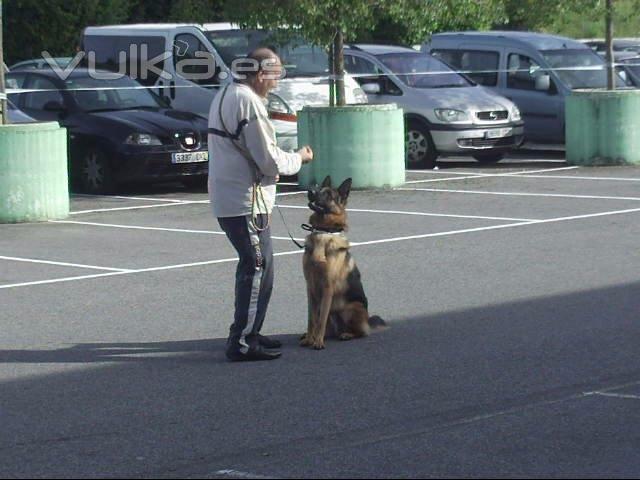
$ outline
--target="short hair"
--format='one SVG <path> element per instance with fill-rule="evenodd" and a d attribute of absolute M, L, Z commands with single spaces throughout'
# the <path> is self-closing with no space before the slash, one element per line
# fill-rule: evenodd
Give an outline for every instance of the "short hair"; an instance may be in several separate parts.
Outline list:
<path fill-rule="evenodd" d="M 244 75 L 250 77 L 257 75 L 260 71 L 264 70 L 264 62 L 267 60 L 272 60 L 278 62 L 282 62 L 278 56 L 272 49 L 265 47 L 260 47 L 253 50 L 244 58 L 238 60 L 235 64 L 235 71 L 236 75 Z M 257 69 L 255 68 L 257 64 Z"/>

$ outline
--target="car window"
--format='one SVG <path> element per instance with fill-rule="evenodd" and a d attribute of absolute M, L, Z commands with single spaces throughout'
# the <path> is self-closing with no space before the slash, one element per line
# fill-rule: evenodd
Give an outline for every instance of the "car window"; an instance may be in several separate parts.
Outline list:
<path fill-rule="evenodd" d="M 27 75 L 20 73 L 8 73 L 5 79 L 5 87 L 8 89 L 18 89 L 23 88 Z M 16 105 L 20 105 L 23 94 L 8 94 L 8 98 Z"/>
<path fill-rule="evenodd" d="M 536 90 L 536 77 L 541 74 L 541 69 L 540 65 L 529 57 L 524 55 L 512 53 L 508 56 L 507 79 L 507 87 L 510 88 L 524 90 Z"/>
<path fill-rule="evenodd" d="M 7 89 L 16 89 L 23 88 L 26 77 L 26 74 L 16 73 L 11 73 L 6 75 L 6 80 L 5 85 Z"/>
<path fill-rule="evenodd" d="M 213 78 L 216 72 L 214 60 L 210 53 L 198 38 L 191 34 L 180 34 L 175 37 L 173 46 L 174 52 L 173 59 L 175 72 L 184 77 L 197 83 L 208 85 L 214 83 Z M 205 58 L 202 54 L 206 54 L 209 62 L 207 65 L 202 62 Z"/>
<path fill-rule="evenodd" d="M 557 50 L 542 50 L 541 54 L 562 81 L 571 89 L 596 88 L 605 88 L 607 84 L 606 75 L 605 61 L 591 50 L 587 49 L 561 49 Z M 615 77 L 616 87 L 624 87 L 624 81 L 618 76 Z"/>
<path fill-rule="evenodd" d="M 34 110 L 44 110 L 46 105 L 51 102 L 53 102 L 64 105 L 63 96 L 52 81 L 46 78 L 38 76 L 34 76 L 28 84 L 28 89 L 46 90 L 46 91 L 39 92 L 24 93 L 24 108 Z"/>
<path fill-rule="evenodd" d="M 293 78 L 303 76 L 322 76 L 328 74 L 328 55 L 324 48 L 310 43 L 300 36 L 277 30 L 234 29 L 207 31 L 206 35 L 227 66 L 231 67 L 234 60 L 245 57 L 248 53 L 258 47 L 267 46 L 277 53 L 286 69 L 287 78 Z"/>
<path fill-rule="evenodd" d="M 476 50 L 438 49 L 431 52 L 432 55 L 455 69 L 464 73 L 475 82 L 484 86 L 497 86 L 499 65 L 499 54 L 496 52 Z"/>
<path fill-rule="evenodd" d="M 116 45 L 118 49 L 126 59 L 125 66 L 125 73 L 142 84 L 148 86 L 154 85 L 159 77 L 158 71 L 164 70 L 165 66 L 165 61 L 162 54 L 165 52 L 164 37 L 156 36 L 127 36 L 125 37 L 120 37 Z"/>
<path fill-rule="evenodd" d="M 415 88 L 421 88 L 425 89 L 434 88 L 447 88 L 468 87 L 471 85 L 469 81 L 442 62 L 429 54 L 417 52 L 403 52 L 399 53 L 390 53 L 377 55 L 378 59 L 406 85 Z"/>
<path fill-rule="evenodd" d="M 139 83 L 128 77 L 116 77 L 109 79 L 97 79 L 88 76 L 84 77 L 70 77 L 65 82 L 65 86 L 76 102 L 81 110 L 87 112 L 135 109 L 157 109 L 164 106 L 150 90 L 141 88 Z"/>
<path fill-rule="evenodd" d="M 119 37 L 104 35 L 86 35 L 83 40 L 83 49 L 87 55 L 82 63 L 84 67 L 88 61 L 94 61 L 96 69 L 101 69 L 113 71 L 117 71 L 119 64 L 119 52 L 118 41 Z"/>
<path fill-rule="evenodd" d="M 347 72 L 351 74 L 368 74 L 377 75 L 383 72 L 373 63 L 367 60 L 357 56 L 345 54 L 344 57 L 344 67 Z"/>

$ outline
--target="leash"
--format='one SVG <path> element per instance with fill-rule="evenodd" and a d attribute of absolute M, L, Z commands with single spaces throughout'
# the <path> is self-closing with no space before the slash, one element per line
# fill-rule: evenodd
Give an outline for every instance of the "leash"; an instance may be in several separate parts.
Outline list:
<path fill-rule="evenodd" d="M 294 239 L 282 213 L 282 212 L 280 208 L 276 203 L 276 207 L 284 224 L 287 231 L 288 235 L 294 244 L 300 249 L 304 249 L 305 245 L 300 243 Z M 305 229 L 305 224 L 303 224 L 301 228 Z"/>

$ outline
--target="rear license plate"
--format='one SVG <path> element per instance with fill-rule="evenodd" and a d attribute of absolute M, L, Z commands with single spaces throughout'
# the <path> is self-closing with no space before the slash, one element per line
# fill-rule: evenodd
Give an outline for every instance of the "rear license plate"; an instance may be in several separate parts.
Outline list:
<path fill-rule="evenodd" d="M 492 129 L 487 131 L 486 133 L 486 137 L 487 139 L 498 138 L 506 137 L 511 135 L 512 133 L 512 128 L 500 128 L 498 129 Z"/>
<path fill-rule="evenodd" d="M 197 151 L 199 152 L 194 152 L 172 153 L 172 163 L 176 164 L 189 163 L 208 162 L 208 151 Z"/>

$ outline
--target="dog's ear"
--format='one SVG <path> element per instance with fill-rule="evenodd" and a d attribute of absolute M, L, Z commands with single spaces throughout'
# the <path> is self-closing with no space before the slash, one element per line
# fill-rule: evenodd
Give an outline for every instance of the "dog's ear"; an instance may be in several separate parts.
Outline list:
<path fill-rule="evenodd" d="M 338 192 L 340 196 L 342 204 L 346 203 L 346 201 L 349 195 L 352 183 L 352 178 L 347 178 L 338 188 Z"/>
<path fill-rule="evenodd" d="M 331 178 L 329 175 L 325 177 L 325 178 L 321 185 L 321 189 L 322 188 L 328 187 L 331 188 Z"/>

